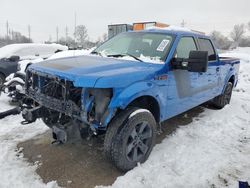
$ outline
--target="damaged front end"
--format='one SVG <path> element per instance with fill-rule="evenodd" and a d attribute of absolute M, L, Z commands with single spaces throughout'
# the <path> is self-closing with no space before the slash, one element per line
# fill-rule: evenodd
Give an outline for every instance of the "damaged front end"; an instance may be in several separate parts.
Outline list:
<path fill-rule="evenodd" d="M 49 126 L 52 130 L 54 139 L 59 142 L 64 143 L 72 137 L 79 137 L 78 131 L 82 136 L 87 134 L 90 135 L 96 135 L 106 130 L 107 125 L 115 113 L 115 109 L 111 109 L 108 107 L 113 96 L 113 89 L 108 89 L 86 88 L 75 87 L 72 81 L 38 72 L 28 70 L 27 73 L 25 83 L 25 94 L 34 101 L 32 104 L 25 106 L 22 113 L 23 117 L 26 120 L 22 123 L 30 123 L 36 121 L 36 119 L 41 118 L 47 126 Z"/>

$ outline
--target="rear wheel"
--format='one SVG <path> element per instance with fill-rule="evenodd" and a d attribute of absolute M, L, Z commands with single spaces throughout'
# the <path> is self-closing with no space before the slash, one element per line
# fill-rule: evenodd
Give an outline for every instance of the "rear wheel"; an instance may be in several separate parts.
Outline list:
<path fill-rule="evenodd" d="M 215 107 L 219 109 L 221 109 L 225 107 L 226 105 L 230 103 L 231 98 L 232 94 L 233 84 L 230 82 L 228 82 L 223 94 L 214 98 L 212 102 Z"/>
<path fill-rule="evenodd" d="M 109 152 L 106 153 L 116 167 L 124 171 L 130 170 L 135 167 L 137 163 L 141 163 L 145 162 L 150 154 L 155 143 L 156 131 L 156 123 L 154 118 L 152 114 L 148 111 L 143 109 L 134 108 L 128 112 L 126 111 L 120 113 L 125 116 L 122 118 L 126 121 L 119 125 L 115 125 L 117 130 L 112 134 L 113 140 L 107 137 L 111 135 L 107 133 L 105 140 L 109 140 L 109 149 L 108 147 Z M 112 130 L 111 126 L 107 132 Z"/>
<path fill-rule="evenodd" d="M 4 84 L 5 80 L 5 76 L 1 73 L 0 74 L 0 86 L 2 86 Z"/>

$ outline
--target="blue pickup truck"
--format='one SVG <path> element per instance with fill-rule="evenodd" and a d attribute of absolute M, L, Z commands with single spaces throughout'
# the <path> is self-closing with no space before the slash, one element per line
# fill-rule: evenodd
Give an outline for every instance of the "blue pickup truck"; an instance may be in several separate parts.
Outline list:
<path fill-rule="evenodd" d="M 204 35 L 189 31 L 153 29 L 143 31 L 122 33 L 109 40 L 93 51 L 90 55 L 75 57 L 70 57 L 52 60 L 48 60 L 29 66 L 26 76 L 25 91 L 27 96 L 34 101 L 22 111 L 26 123 L 34 122 L 37 118 L 41 118 L 52 130 L 55 141 L 63 143 L 77 137 L 84 137 L 88 134 L 95 135 L 105 134 L 104 149 L 106 156 L 120 169 L 126 171 L 136 166 L 138 162 L 143 163 L 148 157 L 154 145 L 157 131 L 163 121 L 186 111 L 207 101 L 211 101 L 215 107 L 221 109 L 230 102 L 233 87 L 237 86 L 240 61 L 238 59 L 220 58 L 210 38 Z"/>

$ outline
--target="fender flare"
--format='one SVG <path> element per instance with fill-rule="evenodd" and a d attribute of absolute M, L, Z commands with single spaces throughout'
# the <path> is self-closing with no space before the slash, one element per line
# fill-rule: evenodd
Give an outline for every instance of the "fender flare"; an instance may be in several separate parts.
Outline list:
<path fill-rule="evenodd" d="M 152 82 L 138 82 L 136 83 L 131 85 L 114 97 L 111 101 L 109 105 L 109 108 L 113 109 L 116 108 L 125 109 L 131 102 L 140 97 L 147 96 L 153 97 L 158 103 L 158 104 L 161 110 L 161 108 L 160 101 L 158 93 L 151 91 L 158 91 L 157 89 L 153 89 L 154 87 L 158 87 L 157 85 Z"/>
<path fill-rule="evenodd" d="M 223 87 L 222 94 L 223 94 L 226 88 L 227 84 L 229 81 L 231 77 L 235 77 L 233 78 L 236 79 L 235 73 L 234 69 L 233 71 L 229 73 L 226 77 L 224 81 L 224 86 Z M 233 87 L 234 87 L 237 81 L 235 80 L 234 80 Z"/>

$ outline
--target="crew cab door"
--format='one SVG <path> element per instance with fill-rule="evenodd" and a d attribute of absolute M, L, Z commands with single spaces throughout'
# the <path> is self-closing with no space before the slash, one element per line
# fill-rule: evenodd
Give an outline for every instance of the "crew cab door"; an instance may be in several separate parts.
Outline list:
<path fill-rule="evenodd" d="M 207 100 L 208 100 L 218 95 L 220 91 L 219 89 L 220 69 L 219 60 L 211 40 L 204 38 L 197 38 L 199 49 L 201 51 L 208 51 L 208 69 L 206 73 L 200 73 L 200 77 L 203 77 L 203 79 L 206 83 L 207 84 L 205 88 L 203 88 L 207 90 L 207 96 L 206 94 Z"/>
<path fill-rule="evenodd" d="M 167 99 L 168 107 L 170 108 L 167 112 L 169 118 L 183 112 L 196 106 L 204 102 L 207 97 L 207 90 L 208 80 L 205 74 L 197 72 L 191 72 L 187 70 L 176 70 L 172 68 L 170 62 L 170 70 L 168 74 L 169 82 L 168 94 Z M 175 54 L 173 58 L 185 58 L 185 59 L 189 58 L 190 51 L 194 51 L 200 49 L 195 38 L 191 36 L 184 36 L 179 39 L 176 49 Z"/>

